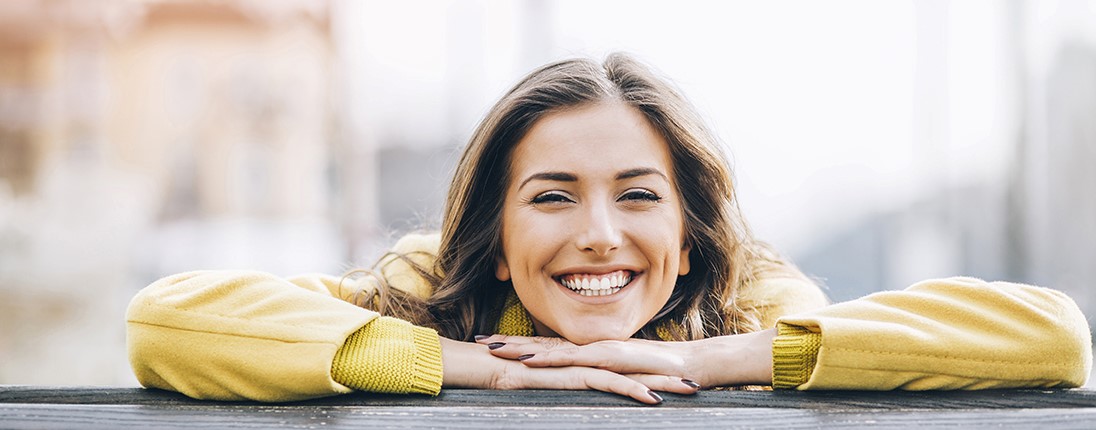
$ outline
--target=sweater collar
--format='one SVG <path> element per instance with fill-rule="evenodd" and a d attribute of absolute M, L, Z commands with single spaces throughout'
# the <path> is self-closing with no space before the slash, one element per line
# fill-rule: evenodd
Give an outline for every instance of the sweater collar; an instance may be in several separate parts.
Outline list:
<path fill-rule="evenodd" d="M 515 292 L 510 291 L 508 295 L 501 315 L 495 331 L 499 334 L 510 336 L 534 336 L 535 334 L 532 321 L 527 311 L 521 303 Z"/>
<path fill-rule="evenodd" d="M 531 318 L 514 291 L 510 291 L 508 295 L 501 315 L 496 327 L 496 333 L 509 336 L 524 336 L 528 337 L 535 336 L 535 333 Z M 657 327 L 657 333 L 660 339 L 664 341 L 672 340 L 671 331 L 675 328 L 673 324 L 666 322 Z"/>

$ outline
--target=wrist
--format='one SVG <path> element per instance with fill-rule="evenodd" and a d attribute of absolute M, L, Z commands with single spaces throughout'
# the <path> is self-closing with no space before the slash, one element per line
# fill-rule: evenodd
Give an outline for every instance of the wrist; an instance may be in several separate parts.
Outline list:
<path fill-rule="evenodd" d="M 474 343 L 459 341 L 441 337 L 441 347 L 443 374 L 442 386 L 450 388 L 490 388 L 493 381 L 492 366 L 496 362 L 500 360 L 490 355 L 485 346 Z"/>
<path fill-rule="evenodd" d="M 466 372 L 460 372 L 459 366 L 464 342 L 461 342 L 442 337 L 441 341 L 443 377 L 442 387 L 470 387 Z"/>
<path fill-rule="evenodd" d="M 777 334 L 775 328 L 756 332 L 738 335 L 719 336 L 698 341 L 698 361 L 705 370 L 699 371 L 704 377 L 703 386 L 772 385 L 772 342 Z"/>

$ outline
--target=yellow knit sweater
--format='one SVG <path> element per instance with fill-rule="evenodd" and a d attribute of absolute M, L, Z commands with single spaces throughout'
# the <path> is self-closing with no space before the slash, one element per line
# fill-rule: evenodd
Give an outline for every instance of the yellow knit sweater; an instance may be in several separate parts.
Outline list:
<path fill-rule="evenodd" d="M 127 343 L 132 367 L 142 385 L 177 391 L 198 399 L 291 401 L 361 390 L 380 392 L 438 394 L 442 382 L 441 351 L 438 333 L 346 303 L 354 290 L 337 276 L 312 275 L 286 279 L 259 272 L 207 271 L 178 274 L 159 280 L 136 294 L 127 311 Z M 967 277 L 922 282 L 903 291 L 884 292 L 830 307 L 816 285 L 796 279 L 766 279 L 739 292 L 738 305 L 758 310 L 763 327 L 779 327 L 773 346 L 773 379 L 775 388 L 822 389 L 962 389 L 1028 387 L 1073 387 L 1083 385 L 1091 368 L 1091 343 L 1087 322 L 1074 303 L 1060 292 L 1026 285 L 985 282 Z M 382 273 L 392 286 L 425 297 L 431 290 L 404 262 L 394 260 Z M 497 332 L 514 335 L 532 335 L 532 324 L 519 302 L 512 297 L 504 310 Z M 396 244 L 395 252 L 436 251 L 437 236 L 409 235 Z"/>

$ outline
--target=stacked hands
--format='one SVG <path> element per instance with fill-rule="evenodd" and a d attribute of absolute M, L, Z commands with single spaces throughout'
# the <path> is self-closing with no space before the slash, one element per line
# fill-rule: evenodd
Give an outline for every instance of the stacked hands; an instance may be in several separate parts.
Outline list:
<path fill-rule="evenodd" d="M 661 391 L 687 395 L 695 393 L 703 387 L 732 385 L 771 384 L 771 342 L 776 333 L 775 328 L 761 332 L 680 342 L 655 341 L 638 339 L 597 341 L 580 346 L 558 337 L 531 337 L 496 335 L 476 337 L 475 344 L 442 338 L 444 374 L 443 386 L 450 387 L 496 389 L 547 389 L 596 390 L 619 394 L 647 404 L 659 404 L 663 400 L 655 391 Z"/>

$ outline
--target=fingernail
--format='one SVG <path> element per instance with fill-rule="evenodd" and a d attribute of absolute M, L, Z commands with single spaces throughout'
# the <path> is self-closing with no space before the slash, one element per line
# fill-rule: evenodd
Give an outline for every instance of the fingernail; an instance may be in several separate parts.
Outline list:
<path fill-rule="evenodd" d="M 502 342 L 492 342 L 494 343 L 490 343 L 487 345 L 489 349 L 494 350 L 502 347 L 506 344 Z"/>
<path fill-rule="evenodd" d="M 517 356 L 517 360 L 522 361 L 526 360 L 527 359 L 531 358 L 536 354 L 525 354 L 518 357 Z"/>
<path fill-rule="evenodd" d="M 475 335 L 474 337 L 475 341 L 480 341 L 488 338 L 491 336 L 485 335 Z"/>
<path fill-rule="evenodd" d="M 700 385 L 693 381 L 688 379 L 681 379 L 681 382 L 686 385 L 694 389 L 700 389 L 701 387 Z"/>
<path fill-rule="evenodd" d="M 663 402 L 663 398 L 652 390 L 648 390 L 648 394 L 658 403 L 662 403 Z"/>

